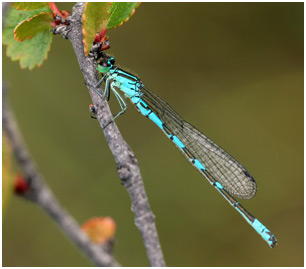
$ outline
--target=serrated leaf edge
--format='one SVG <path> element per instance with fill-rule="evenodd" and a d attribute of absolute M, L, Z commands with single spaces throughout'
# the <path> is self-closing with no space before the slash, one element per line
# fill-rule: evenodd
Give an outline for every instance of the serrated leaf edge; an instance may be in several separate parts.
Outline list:
<path fill-rule="evenodd" d="M 12 56 L 8 54 L 8 50 L 6 50 L 6 56 L 10 58 L 13 61 L 19 61 L 19 64 L 21 69 L 25 69 L 28 68 L 30 70 L 34 69 L 36 67 L 41 68 L 45 60 L 46 61 L 48 58 L 48 53 L 49 53 L 51 49 L 51 45 L 52 41 L 51 39 L 50 45 L 48 49 L 45 54 L 45 58 L 43 58 L 42 63 L 40 65 L 36 64 L 33 65 L 35 66 L 23 66 L 21 63 L 21 59 L 24 55 L 15 56 L 15 57 Z M 14 44 L 11 44 L 7 45 L 7 47 L 9 47 L 13 45 Z M 53 34 L 52 37 L 53 39 Z"/>
<path fill-rule="evenodd" d="M 136 8 L 138 8 L 142 2 L 138 2 L 138 5 L 133 9 L 128 17 L 118 25 L 110 28 L 107 28 L 107 30 L 115 29 L 115 28 L 119 27 L 128 21 L 134 14 L 136 10 Z"/>
<path fill-rule="evenodd" d="M 33 16 L 32 17 L 22 21 L 18 23 L 16 27 L 14 29 L 14 39 L 18 41 L 19 42 L 21 42 L 25 40 L 25 39 L 29 39 L 29 40 L 35 36 L 35 35 L 31 37 L 27 37 L 23 39 L 19 39 L 16 35 L 17 28 L 22 24 L 26 22 L 24 21 L 29 21 L 33 19 L 35 17 L 39 16 L 43 14 L 50 14 L 52 17 L 52 14 L 48 12 L 44 12 L 37 14 Z M 52 28 L 52 26 L 50 23 L 50 28 Z"/>

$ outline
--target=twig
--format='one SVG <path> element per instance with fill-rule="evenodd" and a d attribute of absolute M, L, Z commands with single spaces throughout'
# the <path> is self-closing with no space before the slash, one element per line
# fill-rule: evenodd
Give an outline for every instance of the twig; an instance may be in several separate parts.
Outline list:
<path fill-rule="evenodd" d="M 98 245 L 91 243 L 85 233 L 81 230 L 76 222 L 59 204 L 48 187 L 44 182 L 41 176 L 38 172 L 22 140 L 14 117 L 6 100 L 5 95 L 7 91 L 7 86 L 3 83 L 2 87 L 3 89 L 2 120 L 3 128 L 7 135 L 11 143 L 14 154 L 23 172 L 25 178 L 30 188 L 24 193 L 23 197 L 34 202 L 43 208 L 49 215 L 58 225 L 65 234 L 80 248 L 82 252 L 86 254 L 91 261 L 98 266 L 119 266 L 119 265 L 110 254 L 106 252 Z"/>
<path fill-rule="evenodd" d="M 96 69 L 96 64 L 92 58 L 85 57 L 84 52 L 82 29 L 82 24 L 81 20 L 84 7 L 84 3 L 79 3 L 74 6 L 72 15 L 70 19 L 69 32 L 65 31 L 65 35 L 71 42 L 75 52 L 82 72 L 91 97 L 96 110 L 96 116 L 101 126 L 116 163 L 119 176 L 127 190 L 132 200 L 132 209 L 135 214 L 135 223 L 142 235 L 144 243 L 151 266 L 165 266 L 165 264 L 155 224 L 155 218 L 150 208 L 137 161 L 135 155 L 127 144 L 123 139 L 116 125 L 112 120 L 113 118 L 106 100 L 98 95 L 94 90 L 96 84 L 98 80 Z"/>

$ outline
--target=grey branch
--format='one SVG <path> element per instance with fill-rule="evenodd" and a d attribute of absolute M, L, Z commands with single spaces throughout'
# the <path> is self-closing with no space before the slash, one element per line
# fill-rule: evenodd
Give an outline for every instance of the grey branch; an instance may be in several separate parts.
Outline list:
<path fill-rule="evenodd" d="M 107 101 L 99 96 L 94 90 L 98 80 L 96 69 L 96 64 L 93 58 L 85 57 L 84 52 L 82 29 L 82 24 L 81 20 L 84 7 L 84 3 L 79 3 L 74 6 L 72 15 L 70 19 L 69 31 L 65 31 L 64 36 L 70 40 L 76 55 L 87 86 L 94 105 L 96 109 L 96 116 L 103 131 L 116 163 L 119 176 L 127 190 L 132 200 L 132 209 L 135 214 L 135 223 L 142 235 L 144 243 L 151 266 L 165 266 L 165 264 L 155 224 L 155 218 L 150 208 L 147 196 L 144 187 L 137 160 L 131 149 L 123 139 L 115 123 L 112 121 L 113 117 L 110 111 Z"/>
<path fill-rule="evenodd" d="M 24 144 L 20 134 L 14 117 L 11 111 L 8 103 L 5 97 L 5 93 L 7 92 L 7 86 L 3 83 L 2 125 L 3 123 L 3 128 L 11 144 L 15 156 L 23 172 L 23 174 L 29 186 L 29 190 L 25 192 L 23 197 L 32 201 L 40 206 L 58 225 L 65 234 L 79 247 L 81 251 L 85 253 L 92 262 L 98 266 L 119 266 L 119 265 L 110 254 L 106 252 L 98 245 L 91 243 L 88 237 L 80 228 L 76 222 L 59 204 L 37 170 Z"/>

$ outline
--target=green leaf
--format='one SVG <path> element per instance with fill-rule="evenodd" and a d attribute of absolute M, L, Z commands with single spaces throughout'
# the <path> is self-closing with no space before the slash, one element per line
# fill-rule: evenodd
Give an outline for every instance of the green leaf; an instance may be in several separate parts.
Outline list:
<path fill-rule="evenodd" d="M 50 10 L 49 8 L 45 8 L 29 11 L 21 11 L 14 9 L 16 8 L 8 7 L 7 11 L 6 12 L 4 23 L 4 27 L 8 28 L 9 27 L 14 29 L 17 25 L 20 22 L 24 20 L 28 19 L 37 14 L 44 12 L 49 12 Z"/>
<path fill-rule="evenodd" d="M 45 8 L 33 11 L 19 11 L 11 7 L 7 10 L 4 24 L 2 40 L 5 45 L 7 45 L 7 49 L 6 54 L 14 61 L 19 59 L 21 68 L 27 68 L 32 69 L 36 66 L 40 66 L 47 57 L 47 54 L 50 48 L 53 36 L 48 28 L 47 29 L 37 34 L 30 40 L 27 39 L 22 42 L 18 42 L 18 41 L 14 39 L 14 30 L 18 23 L 23 20 L 30 19 L 34 16 L 43 12 L 48 12 L 50 8 Z"/>
<path fill-rule="evenodd" d="M 7 50 L 7 55 L 14 61 L 19 59 L 21 68 L 27 68 L 32 69 L 36 66 L 40 67 L 45 59 L 47 59 L 47 55 L 50 49 L 51 44 L 53 36 L 49 30 L 44 31 L 39 33 L 31 39 L 23 42 L 17 42 L 16 40 L 8 45 Z"/>
<path fill-rule="evenodd" d="M 35 15 L 31 18 L 23 21 L 17 25 L 14 31 L 14 36 L 17 41 L 23 41 L 27 38 L 30 39 L 37 34 L 47 29 L 51 29 L 52 27 L 51 23 L 54 21 L 53 16 L 49 13 L 41 13 L 37 15 Z"/>
<path fill-rule="evenodd" d="M 108 18 L 110 14 L 109 11 L 111 4 L 110 2 L 104 2 L 100 3 L 96 2 L 86 2 L 82 18 L 83 28 L 83 36 L 84 50 L 86 55 L 88 55 L 94 41 L 96 33 L 100 33 L 102 30 L 106 29 L 106 26 L 108 22 L 107 18 Z"/>
<path fill-rule="evenodd" d="M 135 10 L 140 4 L 140 2 L 113 2 L 111 6 L 110 11 L 111 14 L 108 19 L 107 29 L 111 29 L 117 27 L 121 25 L 125 22 L 128 21 L 130 17 L 134 14 Z"/>
<path fill-rule="evenodd" d="M 106 29 L 111 29 L 117 27 L 121 25 L 129 19 L 135 12 L 135 8 L 139 6 L 140 2 L 115 2 L 111 3 L 105 2 L 101 3 L 93 2 L 86 2 L 85 7 L 82 19 L 83 27 L 83 36 L 84 50 L 86 55 L 88 55 L 97 34 Z"/>
<path fill-rule="evenodd" d="M 36 10 L 42 8 L 47 7 L 49 6 L 49 2 L 15 2 L 10 5 L 18 10 L 23 10 L 27 11 L 32 10 Z"/>

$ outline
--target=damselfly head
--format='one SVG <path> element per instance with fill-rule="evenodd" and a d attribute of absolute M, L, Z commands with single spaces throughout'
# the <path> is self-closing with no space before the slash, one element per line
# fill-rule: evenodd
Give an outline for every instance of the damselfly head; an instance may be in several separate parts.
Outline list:
<path fill-rule="evenodd" d="M 102 60 L 100 60 L 99 64 L 98 62 L 97 70 L 102 73 L 106 73 L 107 72 L 113 67 L 115 63 L 115 59 L 112 57 L 105 54 Z"/>
<path fill-rule="evenodd" d="M 101 60 L 100 59 L 99 65 L 101 65 L 105 67 L 111 67 L 115 64 L 115 60 L 114 57 L 106 55 L 105 53 L 104 56 Z"/>

